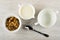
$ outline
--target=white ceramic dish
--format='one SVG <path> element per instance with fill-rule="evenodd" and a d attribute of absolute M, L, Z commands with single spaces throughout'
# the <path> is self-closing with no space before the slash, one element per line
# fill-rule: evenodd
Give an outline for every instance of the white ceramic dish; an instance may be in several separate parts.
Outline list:
<path fill-rule="evenodd" d="M 18 31 L 21 27 L 21 23 L 22 25 L 21 20 L 18 15 L 11 13 L 10 14 L 6 14 L 3 19 L 2 24 L 3 22 L 3 27 L 5 30 L 5 31 L 13 33 Z M 18 28 L 17 29 L 13 31 L 9 31 L 6 27 L 5 22 L 6 24 L 6 20 L 9 16 L 10 17 L 13 16 L 17 18 L 18 18 L 20 23 Z"/>
<path fill-rule="evenodd" d="M 51 27 L 56 23 L 57 18 L 56 14 L 57 16 L 57 14 L 54 10 L 49 8 L 44 8 L 46 9 L 41 10 L 38 15 L 38 19 L 37 17 L 38 22 L 34 24 L 37 25 L 35 24 L 40 24 L 41 26 L 46 28 Z"/>
<path fill-rule="evenodd" d="M 35 9 L 32 4 L 21 4 L 23 5 L 19 5 L 19 11 L 18 9 L 19 15 L 20 17 L 25 20 L 30 20 L 28 19 L 34 18 L 35 13 Z M 27 6 L 31 7 L 33 11 L 32 15 L 28 18 L 24 18 L 22 15 L 21 11 L 23 8 L 23 7 Z M 27 16 L 29 14 L 24 14 Z M 29 9 L 25 10 L 28 11 L 28 10 Z"/>

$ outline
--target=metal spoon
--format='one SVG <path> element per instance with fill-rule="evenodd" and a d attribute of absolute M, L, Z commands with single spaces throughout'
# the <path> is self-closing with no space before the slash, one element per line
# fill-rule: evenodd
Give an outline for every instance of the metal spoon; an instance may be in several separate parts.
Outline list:
<path fill-rule="evenodd" d="M 49 35 L 38 31 L 34 29 L 29 25 L 24 26 L 30 28 L 28 29 L 34 31 L 45 36 L 45 37 L 49 37 Z"/>

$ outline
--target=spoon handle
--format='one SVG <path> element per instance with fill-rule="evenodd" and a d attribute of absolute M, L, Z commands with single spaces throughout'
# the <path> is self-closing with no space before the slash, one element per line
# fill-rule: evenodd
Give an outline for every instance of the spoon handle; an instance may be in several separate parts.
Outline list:
<path fill-rule="evenodd" d="M 38 31 L 34 29 L 35 30 L 31 30 L 34 31 L 45 36 L 45 37 L 49 37 L 49 35 Z"/>

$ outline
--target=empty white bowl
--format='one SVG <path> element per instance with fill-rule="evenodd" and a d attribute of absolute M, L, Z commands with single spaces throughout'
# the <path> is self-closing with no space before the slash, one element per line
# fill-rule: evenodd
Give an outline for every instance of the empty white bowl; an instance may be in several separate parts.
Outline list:
<path fill-rule="evenodd" d="M 57 16 L 57 14 L 54 10 L 49 8 L 44 8 L 46 9 L 41 10 L 38 15 L 38 19 L 37 17 L 38 22 L 34 24 L 39 24 L 43 27 L 47 28 L 53 26 L 56 22 L 57 18 L 56 14 Z"/>

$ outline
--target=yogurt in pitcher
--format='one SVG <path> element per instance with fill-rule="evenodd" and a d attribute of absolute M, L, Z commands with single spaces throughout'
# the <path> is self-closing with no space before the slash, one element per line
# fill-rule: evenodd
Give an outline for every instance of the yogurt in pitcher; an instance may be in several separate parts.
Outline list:
<path fill-rule="evenodd" d="M 31 5 L 22 5 L 19 9 L 19 14 L 21 18 L 25 19 L 29 19 L 34 18 L 35 10 L 33 6 Z"/>

